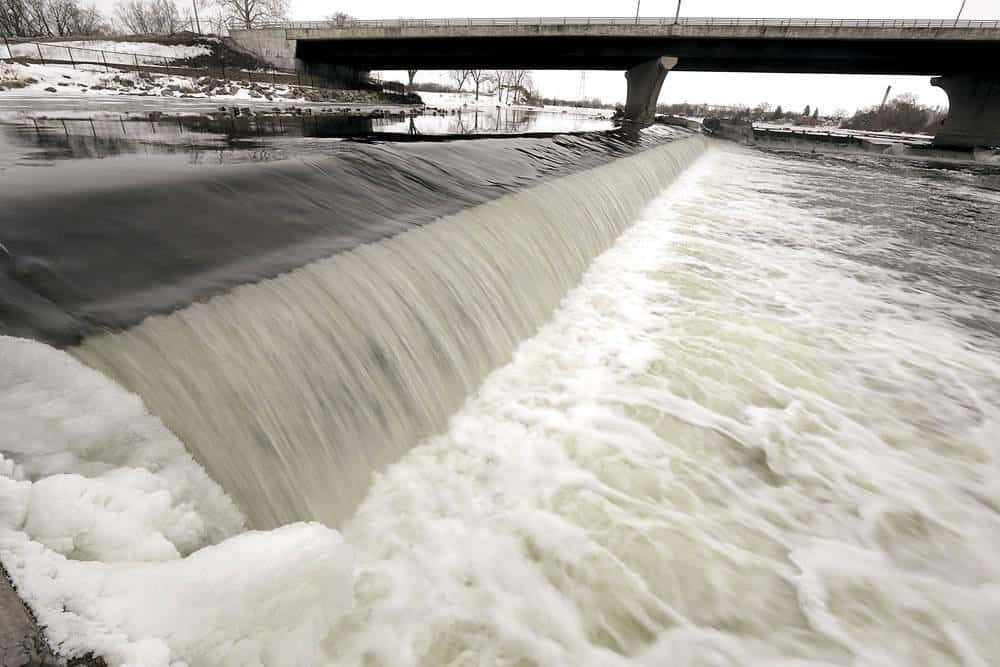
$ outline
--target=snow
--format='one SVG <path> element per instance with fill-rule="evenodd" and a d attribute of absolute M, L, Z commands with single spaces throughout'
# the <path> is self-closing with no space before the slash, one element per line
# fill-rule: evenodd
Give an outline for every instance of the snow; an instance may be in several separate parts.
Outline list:
<path fill-rule="evenodd" d="M 352 554 L 339 533 L 316 523 L 296 523 L 268 532 L 245 531 L 245 519 L 233 503 L 190 456 L 178 439 L 147 411 L 140 399 L 64 352 L 34 341 L 0 336 L 0 558 L 21 595 L 34 610 L 49 639 L 61 651 L 73 657 L 93 650 L 114 665 L 153 667 L 179 665 L 315 664 L 328 629 L 352 607 Z"/>
<path fill-rule="evenodd" d="M 75 61 L 90 60 L 100 63 L 106 62 L 110 64 L 134 64 L 136 59 L 142 64 L 163 64 L 164 59 L 171 60 L 181 60 L 211 54 L 211 47 L 207 45 L 168 45 L 150 42 L 127 42 L 97 40 L 65 41 L 35 44 L 36 43 L 10 44 L 6 57 L 15 57 L 38 58 L 40 46 L 42 59 L 68 60 L 71 54 Z M 104 51 L 103 55 L 98 51 Z"/>
<path fill-rule="evenodd" d="M 585 107 L 544 106 L 517 104 L 510 104 L 500 101 L 497 96 L 481 93 L 477 102 L 474 93 L 468 92 L 435 92 L 417 91 L 426 106 L 441 109 L 449 109 L 471 108 L 490 109 L 500 107 L 519 109 L 542 110 L 553 112 L 564 112 L 605 117 L 613 114 L 612 110 L 599 108 Z"/>
<path fill-rule="evenodd" d="M 213 78 L 193 79 L 189 77 L 112 70 L 106 73 L 102 65 L 79 65 L 75 68 L 68 65 L 50 65 L 9 63 L 0 72 L 0 80 L 34 81 L 22 87 L 9 90 L 0 89 L 0 97 L 33 96 L 55 94 L 77 97 L 136 95 L 159 97 L 180 97 L 185 95 L 202 99 L 235 100 L 266 99 L 265 95 L 270 95 L 276 100 L 287 102 L 306 102 L 300 88 L 288 85 L 265 83 L 244 84 L 236 81 L 225 81 L 223 87 L 211 89 L 208 84 L 202 85 L 199 81 L 219 81 Z M 255 99 L 251 91 L 259 96 Z"/>

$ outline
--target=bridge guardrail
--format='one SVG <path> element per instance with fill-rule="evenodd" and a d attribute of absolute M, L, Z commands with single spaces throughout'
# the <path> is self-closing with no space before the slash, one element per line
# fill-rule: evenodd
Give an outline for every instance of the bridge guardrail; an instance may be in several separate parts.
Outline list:
<path fill-rule="evenodd" d="M 259 25 L 258 28 L 311 29 L 401 28 L 408 27 L 470 27 L 552 25 L 638 25 L 651 26 L 670 25 L 693 26 L 774 27 L 862 27 L 885 28 L 950 28 L 981 29 L 1000 28 L 1000 20 L 936 20 L 914 19 L 826 19 L 804 18 L 732 18 L 710 17 L 559 17 L 511 17 L 507 18 L 435 18 L 377 19 L 373 20 L 351 19 L 324 21 L 299 21 Z M 239 25 L 232 25 L 231 29 L 239 29 Z"/>

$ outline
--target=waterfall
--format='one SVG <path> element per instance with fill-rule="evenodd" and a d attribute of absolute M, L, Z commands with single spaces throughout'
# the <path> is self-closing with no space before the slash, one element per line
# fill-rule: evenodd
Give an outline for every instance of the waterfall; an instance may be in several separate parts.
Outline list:
<path fill-rule="evenodd" d="M 656 194 L 703 151 L 707 140 L 695 137 L 663 145 L 604 165 L 545 182 L 374 243 L 363 245 L 258 283 L 248 284 L 166 315 L 152 316 L 125 331 L 86 338 L 72 353 L 140 395 L 243 509 L 255 527 L 265 528 L 311 518 L 335 526 L 350 514 L 367 490 L 373 473 L 397 459 L 421 438 L 440 430 L 491 370 L 509 361 L 517 344 L 537 330 L 597 254 L 607 249 Z"/>

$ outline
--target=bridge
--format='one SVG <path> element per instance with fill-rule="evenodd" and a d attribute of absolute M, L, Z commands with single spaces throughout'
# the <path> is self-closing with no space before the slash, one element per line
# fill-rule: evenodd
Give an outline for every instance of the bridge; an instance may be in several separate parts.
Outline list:
<path fill-rule="evenodd" d="M 627 81 L 626 121 L 639 125 L 651 124 L 662 84 L 670 71 L 810 73 L 921 75 L 935 76 L 931 83 L 947 91 L 950 103 L 949 115 L 934 141 L 939 145 L 961 147 L 1000 145 L 1000 21 L 857 20 L 712 18 L 559 18 L 345 20 L 337 22 L 296 22 L 248 30 L 230 30 L 233 40 L 280 68 L 294 68 L 334 80 L 363 76 L 375 69 L 411 70 L 468 68 L 499 69 L 564 69 L 623 70 Z"/>

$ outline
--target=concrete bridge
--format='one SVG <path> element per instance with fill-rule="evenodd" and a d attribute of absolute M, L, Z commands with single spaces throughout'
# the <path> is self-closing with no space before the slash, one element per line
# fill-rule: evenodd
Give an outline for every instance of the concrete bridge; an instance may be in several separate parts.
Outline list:
<path fill-rule="evenodd" d="M 291 23 L 252 30 L 230 30 L 234 41 L 277 66 L 337 80 L 363 76 L 373 69 L 566 69 L 625 70 L 627 82 L 626 121 L 644 126 L 652 121 L 661 86 L 669 71 L 757 72 L 923 75 L 937 76 L 931 83 L 946 90 L 950 101 L 950 115 L 936 138 L 936 144 L 959 147 L 1000 145 L 1000 21 L 979 21 L 663 18 L 562 18 L 456 19 L 420 19 Z"/>

